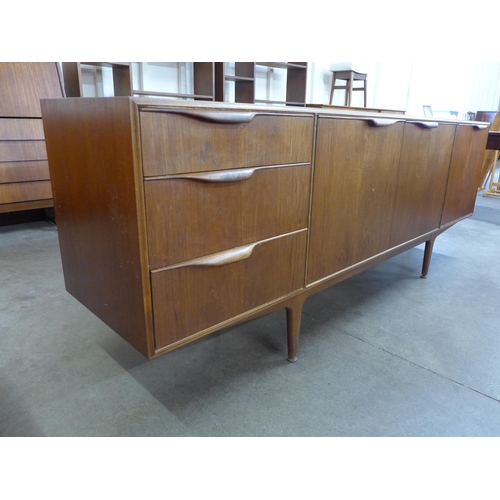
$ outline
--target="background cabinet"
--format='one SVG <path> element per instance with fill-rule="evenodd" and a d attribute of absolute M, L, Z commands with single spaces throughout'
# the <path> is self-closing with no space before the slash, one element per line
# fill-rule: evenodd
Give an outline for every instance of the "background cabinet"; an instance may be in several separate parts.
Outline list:
<path fill-rule="evenodd" d="M 49 207 L 53 205 L 48 163 L 41 115 L 40 98 L 64 97 L 57 63 L 0 63 L 0 212 L 6 212 Z"/>

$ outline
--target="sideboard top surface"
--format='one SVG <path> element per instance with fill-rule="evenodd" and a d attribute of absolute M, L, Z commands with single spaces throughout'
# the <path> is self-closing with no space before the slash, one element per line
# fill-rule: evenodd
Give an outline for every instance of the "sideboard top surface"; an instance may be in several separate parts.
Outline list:
<path fill-rule="evenodd" d="M 214 102 L 193 101 L 161 98 L 127 97 L 87 97 L 83 98 L 71 98 L 57 99 L 63 101 L 76 101 L 87 102 L 93 100 L 100 100 L 104 103 L 110 100 L 116 100 L 128 101 L 143 111 L 157 111 L 173 109 L 228 111 L 244 111 L 271 114 L 277 113 L 282 114 L 296 114 L 325 117 L 372 119 L 390 119 L 402 122 L 430 122 L 473 125 L 479 126 L 490 125 L 486 122 L 440 118 L 431 118 L 420 116 L 405 115 L 398 113 L 385 113 L 355 110 L 346 106 L 345 110 L 324 108 L 284 106 Z"/>

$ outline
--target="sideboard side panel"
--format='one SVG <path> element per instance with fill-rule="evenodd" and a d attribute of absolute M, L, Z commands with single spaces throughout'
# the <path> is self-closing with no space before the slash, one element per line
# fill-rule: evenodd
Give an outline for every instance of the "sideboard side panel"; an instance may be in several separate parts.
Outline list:
<path fill-rule="evenodd" d="M 42 100 L 43 118 L 55 204 L 55 210 L 66 288 L 78 300 L 143 354 L 150 357 L 155 349 L 147 339 L 147 320 L 144 302 L 143 278 L 136 190 L 134 168 L 133 134 L 131 124 L 131 107 L 128 99 L 75 99 Z"/>

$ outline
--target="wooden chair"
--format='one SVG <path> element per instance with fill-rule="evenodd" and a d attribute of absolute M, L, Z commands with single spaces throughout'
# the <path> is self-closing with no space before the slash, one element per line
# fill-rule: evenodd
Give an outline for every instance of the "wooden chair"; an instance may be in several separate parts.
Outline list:
<path fill-rule="evenodd" d="M 499 156 L 499 150 L 491 150 L 487 149 L 485 151 L 481 173 L 481 177 L 480 178 L 482 182 L 478 189 L 485 189 L 488 184 L 490 184 L 483 194 L 485 196 L 493 195 L 496 196 L 500 196 L 500 183 L 495 182 L 495 174 L 496 166 Z M 497 112 L 492 121 L 490 127 L 490 131 L 500 131 L 500 112 Z M 487 121 L 487 120 L 476 115 L 476 119 L 483 121 Z"/>
<path fill-rule="evenodd" d="M 330 94 L 330 105 L 333 101 L 334 91 L 342 89 L 346 90 L 345 97 L 345 106 L 351 106 L 352 92 L 357 91 L 362 91 L 364 94 L 364 107 L 367 107 L 367 74 L 358 72 L 351 70 L 344 70 L 342 71 L 333 71 L 332 82 Z M 363 81 L 363 86 L 354 88 L 353 84 L 357 81 Z M 336 80 L 345 80 L 347 84 L 339 86 L 336 85 Z"/>

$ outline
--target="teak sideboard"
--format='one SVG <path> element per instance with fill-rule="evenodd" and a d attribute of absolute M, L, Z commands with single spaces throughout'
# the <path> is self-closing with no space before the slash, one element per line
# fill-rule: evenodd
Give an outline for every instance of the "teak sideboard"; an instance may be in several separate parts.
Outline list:
<path fill-rule="evenodd" d="M 307 297 L 399 253 L 425 242 L 422 276 L 427 274 L 435 237 L 473 212 L 489 124 L 478 122 L 413 118 L 408 116 L 323 109 L 239 105 L 119 97 L 50 99 L 41 102 L 66 290 L 149 359 L 217 330 L 283 308 L 287 311 L 288 360 L 296 360 L 302 306 Z"/>

